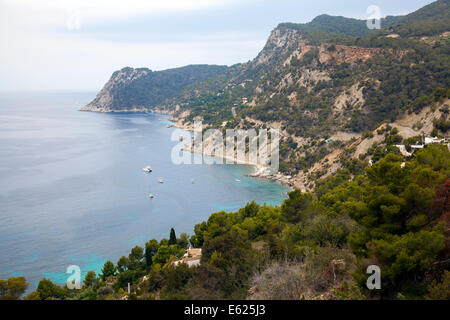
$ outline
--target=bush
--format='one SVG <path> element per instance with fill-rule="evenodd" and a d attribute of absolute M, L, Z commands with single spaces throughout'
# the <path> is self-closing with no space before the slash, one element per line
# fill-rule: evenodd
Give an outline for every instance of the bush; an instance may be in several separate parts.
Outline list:
<path fill-rule="evenodd" d="M 450 300 L 450 271 L 446 270 L 445 270 L 443 275 L 441 281 L 435 280 L 430 285 L 428 288 L 429 293 L 424 297 L 428 300 Z"/>

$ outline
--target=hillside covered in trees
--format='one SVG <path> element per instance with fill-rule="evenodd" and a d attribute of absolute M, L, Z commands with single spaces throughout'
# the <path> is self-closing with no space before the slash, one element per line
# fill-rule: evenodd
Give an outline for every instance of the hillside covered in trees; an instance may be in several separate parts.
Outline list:
<path fill-rule="evenodd" d="M 169 240 L 149 240 L 143 247 L 137 246 L 115 263 L 107 261 L 100 275 L 88 272 L 81 290 L 71 290 L 55 285 L 48 279 L 41 280 L 36 290 L 24 299 L 379 299 L 450 299 L 450 214 L 450 153 L 447 146 L 429 145 L 405 163 L 404 158 L 390 153 L 371 166 L 366 167 L 364 173 L 353 178 L 346 169 L 331 177 L 320 181 L 316 193 L 303 193 L 299 190 L 293 191 L 280 207 L 260 206 L 253 202 L 234 213 L 219 212 L 212 214 L 208 220 L 195 226 L 193 235 L 182 234 L 177 238 L 172 228 Z M 17 299 L 28 285 L 23 277 L 0 281 L 0 294 L 3 299 Z M 366 286 L 368 265 L 378 265 L 382 271 L 382 290 L 369 291 Z M 189 267 L 186 263 L 172 263 L 181 258 L 189 244 L 202 250 L 201 264 Z M 132 287 L 131 295 L 126 293 L 128 282 Z"/>

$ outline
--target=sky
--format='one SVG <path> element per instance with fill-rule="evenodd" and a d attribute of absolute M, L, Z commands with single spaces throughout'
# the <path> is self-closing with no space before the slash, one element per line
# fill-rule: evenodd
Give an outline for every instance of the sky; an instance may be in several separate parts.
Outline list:
<path fill-rule="evenodd" d="M 162 70 L 192 64 L 208 64 L 231 65 L 248 61 L 254 58 L 263 47 L 271 31 L 281 22 L 306 23 L 322 13 L 364 19 L 368 18 L 367 7 L 375 5 L 380 8 L 382 16 L 408 14 L 434 1 L 427 0 L 255 0 L 41 0 L 0 0 L 0 91 L 99 91 L 113 72 L 124 67 L 147 67 L 153 70 Z"/>

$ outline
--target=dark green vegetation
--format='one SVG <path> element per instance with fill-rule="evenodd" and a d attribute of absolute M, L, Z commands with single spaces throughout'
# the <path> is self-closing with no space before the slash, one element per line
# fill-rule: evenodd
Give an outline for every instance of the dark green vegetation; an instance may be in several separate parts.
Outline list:
<path fill-rule="evenodd" d="M 15 300 L 19 299 L 23 295 L 27 288 L 28 288 L 29 284 L 24 277 L 12 277 L 14 278 L 10 278 L 7 280 L 0 280 L 0 300 Z"/>
<path fill-rule="evenodd" d="M 314 40 L 328 41 L 334 38 L 343 37 L 364 37 L 373 35 L 386 34 L 390 32 L 396 33 L 403 37 L 407 37 L 430 36 L 449 31 L 449 26 L 450 14 L 449 10 L 450 0 L 440 0 L 432 3 L 414 12 L 404 16 L 388 16 L 382 19 L 381 23 L 382 31 L 368 29 L 366 20 L 361 20 L 349 18 L 324 15 L 320 15 L 308 23 L 303 24 L 289 23 L 282 23 L 277 27 L 281 29 L 293 29 L 298 30 L 305 34 L 310 40 L 317 44 Z"/>
<path fill-rule="evenodd" d="M 40 282 L 36 291 L 26 298 L 55 299 L 117 299 L 123 296 L 129 282 L 132 286 L 131 299 L 307 299 L 316 299 L 320 296 L 330 299 L 450 299 L 448 280 L 449 274 L 450 242 L 450 153 L 447 147 L 432 145 L 417 152 L 413 158 L 406 162 L 399 156 L 389 153 L 352 180 L 345 171 L 320 182 L 316 193 L 303 193 L 298 190 L 289 194 L 289 198 L 279 207 L 261 206 L 253 202 L 234 213 L 219 212 L 212 214 L 208 220 L 196 226 L 192 238 L 183 233 L 178 239 L 172 229 L 169 240 L 151 240 L 145 244 L 145 248 L 134 247 L 128 256 L 120 258 L 116 265 L 106 262 L 99 279 L 93 272 L 89 272 L 84 281 L 83 289 L 71 291 L 57 286 L 45 279 Z M 202 249 L 201 266 L 189 267 L 184 263 L 174 266 L 172 262 L 181 258 L 190 242 L 194 246 Z M 365 285 L 367 278 L 366 269 L 368 265 L 378 265 L 382 272 L 382 290 L 368 291 Z M 18 289 L 8 289 L 12 292 L 5 296 L 17 296 Z"/>
<path fill-rule="evenodd" d="M 278 29 L 292 29 L 301 31 L 308 38 L 312 41 L 317 44 L 314 40 L 327 41 L 340 36 L 364 37 L 377 32 L 376 30 L 367 28 L 367 20 L 362 20 L 342 17 L 332 16 L 324 14 L 317 17 L 310 22 L 305 24 L 287 23 L 278 24 Z M 398 22 L 403 17 L 393 17 L 391 16 L 381 20 L 381 24 L 382 28 L 390 27 L 393 23 Z"/>
<path fill-rule="evenodd" d="M 390 23 L 390 30 L 394 31 L 402 36 L 430 36 L 448 31 L 449 31 L 448 25 L 450 20 L 450 14 L 449 10 L 450 2 L 449 0 L 440 0 L 432 3 L 415 12 L 395 20 Z"/>

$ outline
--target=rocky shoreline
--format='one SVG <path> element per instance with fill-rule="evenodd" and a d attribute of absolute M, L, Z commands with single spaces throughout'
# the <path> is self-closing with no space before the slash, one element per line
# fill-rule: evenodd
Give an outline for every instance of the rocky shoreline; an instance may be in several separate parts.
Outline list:
<path fill-rule="evenodd" d="M 168 115 L 173 115 L 174 111 L 166 109 L 159 108 L 141 107 L 136 107 L 125 109 L 127 108 L 116 109 L 112 109 L 108 108 L 89 105 L 88 105 L 78 110 L 81 111 L 91 112 L 106 113 L 145 113 L 149 112 L 154 113 Z"/>
<path fill-rule="evenodd" d="M 271 174 L 270 170 L 270 166 L 258 164 L 246 161 L 240 161 L 234 158 L 231 158 L 224 155 L 222 160 L 225 162 L 229 160 L 237 164 L 248 165 L 254 167 L 254 173 L 243 175 L 245 176 L 254 178 L 263 179 L 279 183 L 290 187 L 294 189 L 300 188 L 304 187 L 297 185 L 292 176 L 284 175 L 279 172 L 275 174 Z M 193 125 L 189 124 L 181 124 L 180 119 L 172 118 L 171 117 L 170 121 L 177 122 L 171 126 L 188 131 L 193 132 Z M 206 148 L 201 151 L 193 149 L 192 142 L 188 141 L 183 148 L 184 151 L 186 151 L 197 154 L 201 154 L 207 156 L 212 156 L 209 154 L 204 151 Z M 203 147 L 205 147 L 205 142 L 208 146 L 208 144 L 212 142 L 203 141 Z"/>
<path fill-rule="evenodd" d="M 82 111 L 108 113 L 126 113 L 130 112 L 134 113 L 145 112 L 149 112 L 159 114 L 172 116 L 168 119 L 175 124 L 169 126 L 171 127 L 177 128 L 188 131 L 193 132 L 195 127 L 190 123 L 184 123 L 183 121 L 187 114 L 183 113 L 178 116 L 175 115 L 175 111 L 164 108 L 138 108 L 114 110 L 103 108 L 87 106 L 79 110 Z M 295 189 L 297 188 L 301 188 L 302 186 L 297 185 L 292 176 L 284 175 L 280 173 L 274 174 L 270 174 L 270 167 L 244 161 L 245 162 L 240 162 L 235 159 L 228 158 L 224 156 L 223 159 L 225 161 L 230 160 L 238 164 L 242 164 L 252 166 L 254 169 L 254 173 L 245 175 L 245 176 L 255 178 L 268 180 L 280 183 Z M 191 142 L 187 142 L 183 150 L 198 154 L 209 156 L 205 151 L 200 152 L 193 150 L 192 146 L 187 145 Z"/>
<path fill-rule="evenodd" d="M 269 172 L 270 168 L 260 167 L 256 166 L 255 171 L 256 169 L 256 172 L 252 174 L 245 175 L 245 176 L 262 179 L 268 180 L 272 181 L 277 182 L 295 189 L 297 189 L 296 183 L 292 181 L 292 176 L 290 176 L 284 175 L 280 173 L 274 174 L 270 174 Z"/>

